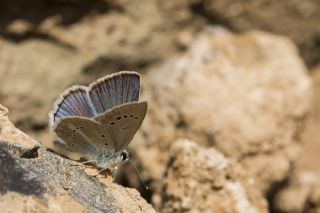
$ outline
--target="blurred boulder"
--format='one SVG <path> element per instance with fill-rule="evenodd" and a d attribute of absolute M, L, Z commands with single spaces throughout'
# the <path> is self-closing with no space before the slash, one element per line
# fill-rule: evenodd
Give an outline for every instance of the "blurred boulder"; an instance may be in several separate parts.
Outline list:
<path fill-rule="evenodd" d="M 303 168 L 305 170 L 309 170 L 314 171 L 320 178 L 320 172 L 319 155 L 320 145 L 319 141 L 320 135 L 319 129 L 320 125 L 320 66 L 319 66 L 312 70 L 312 76 L 311 74 L 313 84 L 312 91 L 313 89 L 312 109 L 304 131 L 302 136 L 302 140 L 304 145 L 304 149 L 301 156 L 299 160 L 299 168 Z"/>
<path fill-rule="evenodd" d="M 65 88 L 73 83 L 78 77 L 80 73 L 82 61 L 74 55 L 73 51 L 67 50 L 57 45 L 36 39 L 19 44 L 13 43 L 0 39 L 0 74 L 1 78 L 0 83 L 0 96 L 1 104 L 5 104 L 11 111 L 11 120 L 20 127 L 25 130 L 37 130 L 46 126 L 48 118 L 48 113 L 55 99 Z"/>
<path fill-rule="evenodd" d="M 301 171 L 297 170 L 289 178 L 285 186 L 276 195 L 272 201 L 274 204 L 273 209 L 278 212 L 289 213 L 297 213 L 304 212 L 309 213 L 320 212 L 320 188 L 319 186 L 320 180 L 313 172 L 307 171 Z"/>
<path fill-rule="evenodd" d="M 286 37 L 276 36 L 262 32 L 254 31 L 240 35 L 235 35 L 220 28 L 209 28 L 200 35 L 185 54 L 172 58 L 163 64 L 144 75 L 142 99 L 149 101 L 148 113 L 140 131 L 133 143 L 132 147 L 143 166 L 145 177 L 153 180 L 154 186 L 160 195 L 162 188 L 160 181 L 163 177 L 167 168 L 170 157 L 168 150 L 177 138 L 188 138 L 206 147 L 214 147 L 228 158 L 237 162 L 241 168 L 238 175 L 245 174 L 251 177 L 257 190 L 266 195 L 278 184 L 287 178 L 294 164 L 301 149 L 300 138 L 307 114 L 310 110 L 311 98 L 311 81 L 306 69 L 293 44 Z M 154 194 L 154 203 L 159 202 L 159 195 Z"/>
<path fill-rule="evenodd" d="M 320 50 L 319 46 L 320 36 L 320 28 L 319 24 L 320 14 L 320 0 L 310 0 L 300 1 L 296 0 L 290 1 L 264 0 L 252 1 L 230 0 L 225 1 L 205 0 L 195 2 L 192 6 L 194 13 L 204 18 L 209 22 L 225 26 L 237 32 L 243 32 L 249 30 L 262 30 L 289 37 L 299 47 L 302 56 L 309 67 L 313 67 L 320 63 L 319 58 Z"/>
<path fill-rule="evenodd" d="M 164 203 L 162 212 L 223 212 L 227 211 L 229 212 L 248 213 L 267 212 L 268 206 L 266 200 L 256 187 L 254 182 L 247 184 L 241 184 L 241 178 L 236 176 L 234 171 L 237 166 L 229 160 L 214 148 L 207 148 L 189 140 L 178 140 L 172 143 L 170 150 L 171 161 L 166 174 L 164 193 Z"/>

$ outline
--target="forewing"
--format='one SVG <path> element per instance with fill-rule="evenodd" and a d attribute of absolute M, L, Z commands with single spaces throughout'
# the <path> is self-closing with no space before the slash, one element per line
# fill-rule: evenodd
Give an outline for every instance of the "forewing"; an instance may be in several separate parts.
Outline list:
<path fill-rule="evenodd" d="M 126 103 L 137 102 L 139 98 L 140 90 L 140 75 L 136 72 L 127 71 L 123 71 L 118 73 L 101 78 L 96 81 L 89 86 L 89 91 L 88 91 L 90 99 L 94 106 L 97 114 L 103 113 L 108 110 L 116 106 Z"/>
<path fill-rule="evenodd" d="M 58 137 L 64 141 L 66 145 L 66 149 L 72 152 L 76 152 L 81 154 L 84 156 L 89 156 L 96 155 L 99 149 L 103 149 L 106 154 L 110 154 L 114 152 L 114 149 L 110 134 L 101 127 L 100 123 L 94 120 L 89 118 L 79 117 L 73 116 L 75 117 L 65 117 L 60 120 L 56 126 L 54 130 Z"/>
<path fill-rule="evenodd" d="M 124 104 L 107 111 L 104 113 L 95 117 L 95 120 L 99 121 L 104 128 L 108 131 L 114 143 L 115 150 L 116 152 L 125 148 L 129 143 L 141 125 L 146 114 L 147 108 L 147 102 L 138 102 L 132 103 Z"/>
<path fill-rule="evenodd" d="M 61 96 L 56 102 L 54 105 L 54 109 L 49 113 L 51 127 L 56 123 L 62 118 L 68 116 L 76 116 L 89 117 L 93 117 L 95 114 L 94 108 L 92 107 L 92 103 L 91 103 L 86 91 L 86 88 L 82 86 L 73 86 L 65 91 Z"/>

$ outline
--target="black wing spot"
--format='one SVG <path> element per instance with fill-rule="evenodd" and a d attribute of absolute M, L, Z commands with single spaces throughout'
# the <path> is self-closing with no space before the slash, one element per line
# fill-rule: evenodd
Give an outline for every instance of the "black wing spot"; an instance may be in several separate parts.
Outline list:
<path fill-rule="evenodd" d="M 74 129 L 71 131 L 76 132 L 76 130 Z"/>
<path fill-rule="evenodd" d="M 115 125 L 115 122 L 110 122 L 110 125 Z"/>
<path fill-rule="evenodd" d="M 136 119 L 138 119 L 138 117 L 133 118 Z"/>
<path fill-rule="evenodd" d="M 121 119 L 121 118 L 120 116 L 115 119 L 119 120 Z"/>
<path fill-rule="evenodd" d="M 108 143 L 105 143 L 106 146 L 108 146 Z"/>
<path fill-rule="evenodd" d="M 85 127 L 81 126 L 79 127 L 82 129 Z"/>
<path fill-rule="evenodd" d="M 133 115 L 130 115 L 130 117 L 133 117 Z"/>
<path fill-rule="evenodd" d="M 101 137 L 105 137 L 104 133 L 103 135 L 102 133 Z"/>
<path fill-rule="evenodd" d="M 79 129 L 79 127 L 76 127 L 76 129 Z"/>
<path fill-rule="evenodd" d="M 124 114 L 124 118 L 127 118 L 129 116 L 125 115 Z"/>
<path fill-rule="evenodd" d="M 74 137 L 77 135 L 73 134 L 71 135 Z"/>

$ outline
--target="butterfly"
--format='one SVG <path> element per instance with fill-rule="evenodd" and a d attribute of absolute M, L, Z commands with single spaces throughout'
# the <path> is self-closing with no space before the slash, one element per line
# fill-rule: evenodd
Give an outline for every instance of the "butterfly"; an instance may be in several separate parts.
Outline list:
<path fill-rule="evenodd" d="M 55 133 L 58 139 L 53 142 L 66 155 L 72 159 L 74 155 L 85 159 L 94 163 L 97 167 L 106 169 L 114 167 L 118 162 L 128 160 L 129 154 L 125 149 L 128 145 L 141 125 L 147 112 L 147 102 L 139 102 L 140 90 L 140 77 L 137 72 L 129 71 L 122 71 L 101 78 L 92 83 L 88 87 L 77 85 L 71 87 L 65 91 L 55 103 L 53 109 L 49 114 L 49 125 L 51 130 Z"/>

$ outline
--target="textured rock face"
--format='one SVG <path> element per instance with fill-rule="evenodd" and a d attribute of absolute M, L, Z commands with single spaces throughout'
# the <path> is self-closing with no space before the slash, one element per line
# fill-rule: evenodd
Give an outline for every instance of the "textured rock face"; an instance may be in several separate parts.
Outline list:
<path fill-rule="evenodd" d="M 299 158 L 296 171 L 288 177 L 285 187 L 277 193 L 273 200 L 275 210 L 281 212 L 310 212 L 312 213 L 320 211 L 320 202 L 319 175 L 320 167 L 318 158 L 319 156 L 319 131 L 320 119 L 319 115 L 320 105 L 320 97 L 319 93 L 320 89 L 320 70 L 318 66 L 312 73 L 313 83 L 313 105 L 310 118 L 307 121 L 305 129 L 301 138 L 304 145 L 304 151 Z"/>
<path fill-rule="evenodd" d="M 285 38 L 259 32 L 252 32 L 239 36 L 235 36 L 221 29 L 217 28 L 208 30 L 200 36 L 185 55 L 173 59 L 148 73 L 144 78 L 143 99 L 149 100 L 149 110 L 141 131 L 146 143 L 140 145 L 138 142 L 134 148 L 151 178 L 161 179 L 168 164 L 169 154 L 167 150 L 177 138 L 189 138 L 202 145 L 208 147 L 213 146 L 231 159 L 237 161 L 240 167 L 238 176 L 245 174 L 251 177 L 257 189 L 262 193 L 267 193 L 274 184 L 281 182 L 287 177 L 300 149 L 299 138 L 306 114 L 310 110 L 311 90 L 311 81 L 302 62 L 299 58 L 293 45 Z"/>
<path fill-rule="evenodd" d="M 290 176 L 290 178 L 287 182 L 286 186 L 275 196 L 273 201 L 274 203 L 274 210 L 276 211 L 288 213 L 295 212 L 319 212 L 320 208 L 320 197 L 319 190 L 320 192 L 319 183 L 319 179 L 314 173 L 306 171 L 299 171 L 299 170 Z"/>
<path fill-rule="evenodd" d="M 208 19 L 209 21 L 226 25 L 236 31 L 242 31 L 257 29 L 268 31 L 273 33 L 287 36 L 293 40 L 299 47 L 303 57 L 309 66 L 313 66 L 319 63 L 319 46 L 315 44 L 318 42 L 319 28 L 318 22 L 319 22 L 320 15 L 319 11 L 320 7 L 319 1 L 315 0 L 297 1 L 288 1 L 266 0 L 251 1 L 231 0 L 222 1 L 206 0 L 196 2 L 196 12 L 200 15 Z"/>
<path fill-rule="evenodd" d="M 0 126 L 2 131 L 0 133 L 0 193 L 0 206 L 7 212 L 111 212 L 154 212 L 153 208 L 142 198 L 136 190 L 132 189 L 128 189 L 113 183 L 111 177 L 105 176 L 94 177 L 92 174 L 96 174 L 97 170 L 85 168 L 79 164 L 75 166 L 76 162 L 61 157 L 41 147 L 29 137 L 19 131 L 11 124 L 6 115 L 8 110 L 1 106 L 1 111 L 7 112 L 0 115 Z M 31 142 L 34 143 L 32 148 Z"/>
<path fill-rule="evenodd" d="M 261 193 L 256 190 L 253 181 L 249 186 L 254 189 L 248 193 L 242 184 L 239 177 L 235 175 L 235 168 L 229 160 L 215 149 L 203 147 L 192 141 L 186 140 L 178 140 L 173 143 L 170 150 L 171 162 L 167 172 L 164 192 L 166 196 L 164 198 L 164 207 L 163 212 L 223 212 L 224 209 L 232 212 L 246 213 L 267 212 L 267 204 Z"/>
<path fill-rule="evenodd" d="M 24 133 L 14 127 L 14 126 L 11 122 L 8 117 L 9 112 L 8 109 L 1 105 L 0 106 L 0 141 L 6 141 L 8 144 L 13 145 L 19 147 L 23 147 L 27 149 L 31 149 L 40 145 L 37 141 L 31 138 Z"/>
<path fill-rule="evenodd" d="M 320 145 L 319 141 L 320 135 L 319 129 L 320 123 L 320 72 L 320 66 L 312 70 L 313 90 L 313 101 L 311 115 L 307 122 L 306 127 L 302 139 L 304 143 L 304 148 L 306 151 L 302 155 L 299 163 L 302 168 L 315 171 L 317 172 L 317 175 L 320 175 L 320 166 L 318 158 L 319 156 Z"/>

